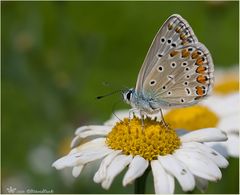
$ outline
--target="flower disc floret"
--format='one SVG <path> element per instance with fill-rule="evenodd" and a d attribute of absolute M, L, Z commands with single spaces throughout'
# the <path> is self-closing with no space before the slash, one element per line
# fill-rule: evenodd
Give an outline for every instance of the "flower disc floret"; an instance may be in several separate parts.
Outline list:
<path fill-rule="evenodd" d="M 128 155 L 130 154 L 134 156 L 138 155 L 142 156 L 145 160 L 152 160 L 157 159 L 157 156 L 162 155 L 172 154 L 175 150 L 179 148 L 181 144 L 180 140 L 178 136 L 174 130 L 166 127 L 160 122 L 155 119 L 154 120 L 149 118 L 144 119 L 144 127 L 142 127 L 142 123 L 141 119 L 135 117 L 132 119 L 125 118 L 123 121 L 119 122 L 113 127 L 111 132 L 107 135 L 106 142 L 108 146 L 112 149 L 117 150 L 121 150 L 124 154 Z"/>

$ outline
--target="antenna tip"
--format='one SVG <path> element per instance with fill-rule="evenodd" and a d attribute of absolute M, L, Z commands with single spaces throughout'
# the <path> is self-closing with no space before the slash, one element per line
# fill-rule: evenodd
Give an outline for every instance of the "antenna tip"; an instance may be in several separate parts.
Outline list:
<path fill-rule="evenodd" d="M 98 99 L 101 99 L 108 96 L 115 94 L 118 92 L 122 91 L 121 90 L 117 90 L 112 92 L 111 93 L 100 96 L 95 97 Z"/>

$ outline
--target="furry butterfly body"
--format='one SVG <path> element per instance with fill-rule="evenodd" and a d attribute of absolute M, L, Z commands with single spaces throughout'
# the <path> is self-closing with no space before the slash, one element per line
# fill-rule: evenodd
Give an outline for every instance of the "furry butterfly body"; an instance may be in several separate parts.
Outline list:
<path fill-rule="evenodd" d="M 181 107 L 189 106 L 197 103 L 205 97 L 211 91 L 213 84 L 213 75 L 214 67 L 211 55 L 208 50 L 203 44 L 199 42 L 188 22 L 179 15 L 174 14 L 167 19 L 156 35 L 151 45 L 138 75 L 136 87 L 123 92 L 124 100 L 134 108 L 140 110 L 140 113 L 153 114 L 162 110 L 162 108 Z"/>

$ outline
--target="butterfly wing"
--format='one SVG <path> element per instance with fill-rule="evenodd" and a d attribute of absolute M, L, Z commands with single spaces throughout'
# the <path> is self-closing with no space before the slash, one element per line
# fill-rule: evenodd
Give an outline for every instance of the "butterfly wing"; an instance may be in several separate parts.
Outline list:
<path fill-rule="evenodd" d="M 155 109 L 160 108 L 167 107 L 188 106 L 196 103 L 204 97 L 205 97 L 212 87 L 213 79 L 213 64 L 211 56 L 207 48 L 201 43 L 197 39 L 188 23 L 180 15 L 173 15 L 166 21 L 157 34 L 150 48 L 139 74 L 136 88 L 138 93 L 142 93 L 145 98 L 150 100 L 151 107 Z"/>
<path fill-rule="evenodd" d="M 180 46 L 198 42 L 197 38 L 194 34 L 193 31 L 187 21 L 183 19 L 180 15 L 174 14 L 168 18 L 157 33 L 152 43 L 146 56 L 138 76 L 136 87 L 136 91 L 137 93 L 141 93 L 143 89 L 143 83 L 145 79 L 150 72 L 157 63 L 161 63 L 161 58 L 167 54 L 167 52 L 173 48 Z"/>
<path fill-rule="evenodd" d="M 162 59 L 162 63 L 157 63 L 153 68 L 146 78 L 143 84 L 144 95 L 149 99 L 152 99 L 151 106 L 152 108 L 167 107 L 187 106 L 195 104 L 208 94 L 212 87 L 213 83 L 213 71 L 214 71 L 212 59 L 210 53 L 204 45 L 200 43 L 197 43 L 192 45 L 182 47 L 182 48 L 170 50 Z"/>

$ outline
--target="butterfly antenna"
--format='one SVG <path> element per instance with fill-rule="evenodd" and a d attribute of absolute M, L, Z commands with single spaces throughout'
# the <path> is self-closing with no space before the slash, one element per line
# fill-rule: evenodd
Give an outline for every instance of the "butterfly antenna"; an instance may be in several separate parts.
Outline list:
<path fill-rule="evenodd" d="M 110 93 L 103 95 L 95 97 L 98 99 L 102 99 L 102 98 L 110 96 L 123 91 L 124 90 L 118 90 L 114 91 Z"/>

